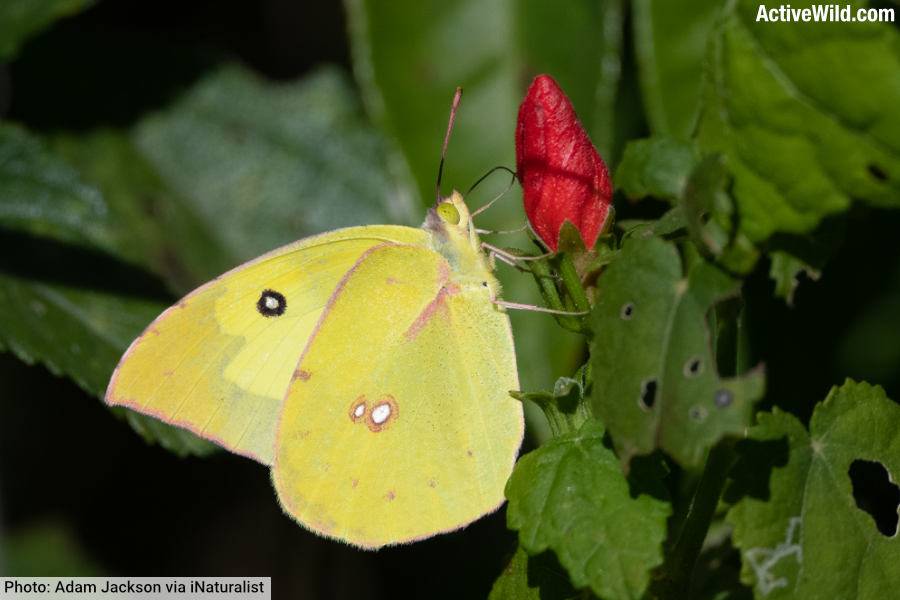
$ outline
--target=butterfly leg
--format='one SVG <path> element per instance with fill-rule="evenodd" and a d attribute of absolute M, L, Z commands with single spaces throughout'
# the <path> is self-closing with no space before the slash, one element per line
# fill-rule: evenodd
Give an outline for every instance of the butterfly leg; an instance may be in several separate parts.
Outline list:
<path fill-rule="evenodd" d="M 497 305 L 505 308 L 512 309 L 529 311 L 568 316 L 584 316 L 590 313 L 587 311 L 569 311 L 559 310 L 528 304 L 505 301 L 496 298 L 491 301 Z"/>
<path fill-rule="evenodd" d="M 532 261 L 539 260 L 553 256 L 553 253 L 547 253 L 539 255 L 517 255 L 486 242 L 481 242 L 482 247 L 508 264 L 515 266 L 515 261 Z"/>

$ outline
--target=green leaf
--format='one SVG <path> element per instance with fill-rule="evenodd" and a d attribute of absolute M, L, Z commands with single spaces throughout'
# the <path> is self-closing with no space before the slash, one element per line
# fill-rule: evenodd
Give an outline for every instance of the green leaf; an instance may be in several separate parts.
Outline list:
<path fill-rule="evenodd" d="M 195 284 L 223 271 L 235 263 L 212 240 L 205 225 L 200 224 L 167 189 L 122 133 L 114 130 L 100 130 L 77 136 L 70 134 L 57 135 L 46 144 L 19 127 L 0 123 L 0 227 L 73 246 L 101 251 L 164 276 L 179 291 L 185 291 Z"/>
<path fill-rule="evenodd" d="M 691 174 L 681 196 L 679 204 L 682 208 L 688 230 L 699 250 L 730 271 L 741 274 L 750 273 L 759 256 L 759 251 L 740 229 L 740 219 L 731 192 L 732 180 L 721 155 L 711 155 L 704 158 L 696 167 Z"/>
<path fill-rule="evenodd" d="M 488 600 L 572 600 L 584 597 L 584 594 L 573 589 L 565 572 L 550 552 L 532 558 L 519 546 L 507 566 L 492 587 Z"/>
<path fill-rule="evenodd" d="M 510 395 L 519 400 L 532 402 L 540 408 L 546 417 L 554 436 L 558 436 L 564 433 L 577 431 L 590 416 L 589 409 L 585 400 L 590 384 L 590 365 L 586 364 L 579 369 L 573 377 L 559 377 L 555 383 L 552 391 L 525 392 L 511 391 Z"/>
<path fill-rule="evenodd" d="M 813 231 L 826 216 L 846 211 L 853 198 L 878 206 L 900 207 L 900 113 L 888 107 L 900 105 L 900 45 L 896 28 L 884 23 L 813 22 L 781 23 L 755 22 L 760 3 L 743 0 L 729 4 L 730 10 L 713 37 L 698 140 L 706 152 L 722 152 L 734 177 L 733 193 L 738 205 L 740 230 L 757 245 L 779 232 L 801 234 Z M 800 0 L 790 6 L 798 10 L 815 3 Z M 864 3 L 852 2 L 852 11 Z"/>
<path fill-rule="evenodd" d="M 90 394 L 102 397 L 113 368 L 130 343 L 166 305 L 145 296 L 149 290 L 157 294 L 161 286 L 144 272 L 105 254 L 120 252 L 137 260 L 128 250 L 129 237 L 121 226 L 125 223 L 97 189 L 85 183 L 74 169 L 47 150 L 44 144 L 20 128 L 0 124 L 0 269 L 0 304 L 6 308 L 0 313 L 0 346 L 30 364 L 39 362 L 58 375 L 67 375 Z M 134 415 L 128 419 L 139 432 L 156 431 L 155 441 L 179 454 L 206 454 L 215 447 L 190 433 L 165 424 L 147 425 L 151 418 Z M 140 232 L 133 239 L 142 240 Z"/>
<path fill-rule="evenodd" d="M 632 200 L 649 196 L 675 201 L 679 198 L 691 173 L 699 162 L 699 153 L 695 145 L 667 137 L 654 137 L 629 142 L 615 174 L 616 187 Z"/>
<path fill-rule="evenodd" d="M 85 289 L 57 282 L 45 282 L 22 278 L 0 270 L 0 305 L 5 307 L 0 313 L 0 345 L 10 350 L 20 359 L 30 364 L 40 362 L 55 374 L 69 376 L 88 393 L 102 398 L 113 369 L 129 344 L 166 305 L 157 302 L 104 291 Z M 127 417 L 130 424 L 149 441 L 156 442 L 179 455 L 194 454 L 208 454 L 216 447 L 186 431 L 131 412 Z M 83 262 L 77 265 L 64 265 L 70 268 L 90 268 L 89 264 Z"/>
<path fill-rule="evenodd" d="M 735 378 L 721 378 L 717 373 L 713 338 L 707 323 L 707 314 L 716 304 L 739 293 L 739 282 L 704 260 L 695 260 L 686 274 L 675 245 L 655 237 L 627 239 L 617 260 L 610 265 L 598 282 L 598 300 L 592 314 L 594 337 L 591 346 L 594 413 L 606 423 L 621 459 L 627 464 L 634 455 L 649 453 L 661 447 L 683 466 L 698 466 L 711 446 L 724 436 L 740 434 L 751 421 L 754 402 L 763 395 L 763 374 L 760 368 Z"/>
<path fill-rule="evenodd" d="M 59 19 L 76 13 L 92 5 L 95 0 L 4 0 L 0 7 L 0 62 L 7 61 L 13 57 L 22 43 L 28 38 Z"/>
<path fill-rule="evenodd" d="M 775 295 L 785 300 L 788 305 L 793 305 L 794 294 L 799 285 L 801 274 L 813 280 L 817 280 L 821 275 L 821 271 L 815 269 L 798 258 L 785 251 L 774 251 L 769 254 L 771 258 L 770 277 L 775 281 Z"/>
<path fill-rule="evenodd" d="M 722 0 L 692 0 L 677 2 L 662 2 L 650 0 L 636 0 L 632 3 L 635 46 L 643 101 L 653 133 L 685 139 L 692 134 L 699 114 L 702 76 L 702 61 L 715 20 L 723 4 Z"/>
<path fill-rule="evenodd" d="M 658 236 L 665 238 L 672 237 L 680 237 L 687 228 L 684 212 L 681 206 L 675 206 L 662 215 L 658 220 L 645 220 L 635 219 L 618 221 L 616 225 L 623 231 L 623 239 L 633 236 L 641 237 Z M 604 265 L 613 261 L 616 255 L 611 255 Z"/>
<path fill-rule="evenodd" d="M 77 171 L 47 150 L 43 143 L 19 127 L 0 122 L 0 227 L 63 242 L 80 247 L 93 248 L 112 253 L 120 249 L 121 244 L 107 204 L 99 191 L 84 183 Z"/>
<path fill-rule="evenodd" d="M 323 69 L 297 83 L 267 84 L 245 70 L 231 65 L 206 77 L 168 110 L 145 119 L 137 128 L 135 139 L 138 147 L 169 187 L 188 202 L 192 211 L 207 225 L 220 244 L 239 260 L 245 260 L 307 235 L 349 225 L 379 223 L 407 224 L 421 216 L 413 212 L 410 190 L 395 183 L 388 174 L 386 141 L 365 122 L 348 82 L 336 69 Z"/>
<path fill-rule="evenodd" d="M 168 189 L 148 162 L 141 156 L 125 132 L 103 129 L 79 135 L 69 134 L 55 135 L 50 141 L 51 150 L 77 170 L 82 180 L 99 190 L 108 208 L 110 221 L 102 226 L 114 237 L 115 254 L 119 257 L 147 268 L 163 277 L 174 291 L 182 293 L 234 266 L 236 259 L 213 237 L 214 223 L 201 222 L 182 199 Z M 59 208 L 49 202 L 46 211 L 53 213 Z M 37 219 L 47 219 L 46 213 L 37 215 Z"/>
<path fill-rule="evenodd" d="M 22 359 L 31 364 L 39 360 L 57 375 L 64 374 L 71 377 L 88 392 L 102 397 L 113 368 L 121 355 L 131 342 L 154 317 L 165 308 L 165 304 L 138 298 L 131 298 L 27 279 L 3 273 L 0 277 L 0 296 L 5 309 L 0 317 L 0 331 L 4 344 L 10 348 Z"/>
<path fill-rule="evenodd" d="M 880 387 L 850 381 L 832 390 L 826 400 L 815 408 L 808 432 L 796 418 L 777 409 L 772 413 L 760 413 L 758 425 L 749 432 L 751 440 L 765 442 L 787 439 L 789 450 L 787 463 L 772 469 L 766 494 L 745 496 L 730 511 L 727 518 L 734 526 L 733 542 L 741 549 L 743 559 L 742 579 L 754 587 L 757 598 L 776 600 L 784 598 L 826 598 L 881 599 L 900 587 L 900 538 L 880 533 L 872 517 L 858 507 L 849 473 L 856 460 L 881 463 L 895 482 L 900 468 L 900 406 L 888 399 Z"/>
<path fill-rule="evenodd" d="M 772 239 L 768 245 L 768 253 L 771 261 L 770 268 L 770 277 L 775 283 L 775 295 L 783 299 L 789 306 L 793 305 L 794 296 L 802 277 L 814 281 L 819 279 L 827 262 L 832 258 L 843 245 L 846 229 L 847 219 L 840 217 L 828 219 L 812 233 L 803 236 L 789 235 L 780 235 Z"/>
<path fill-rule="evenodd" d="M 552 549 L 568 572 L 575 588 L 588 586 L 602 598 L 640 598 L 648 584 L 651 570 L 663 562 L 662 545 L 666 535 L 666 522 L 671 505 L 657 498 L 665 495 L 658 485 L 653 496 L 645 494 L 632 497 L 616 456 L 603 444 L 604 428 L 598 421 L 587 421 L 579 431 L 555 439 L 520 459 L 505 490 L 509 502 L 507 517 L 509 527 L 519 531 L 520 544 L 528 553 L 534 555 Z"/>

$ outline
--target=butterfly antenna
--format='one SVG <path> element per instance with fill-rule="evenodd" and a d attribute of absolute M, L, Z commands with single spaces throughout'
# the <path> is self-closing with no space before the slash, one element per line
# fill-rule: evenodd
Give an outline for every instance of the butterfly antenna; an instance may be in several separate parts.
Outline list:
<path fill-rule="evenodd" d="M 510 181 L 506 188 L 484 205 L 471 213 L 471 217 L 474 217 L 486 210 L 493 204 L 501 198 L 512 188 L 517 176 L 516 172 L 504 166 L 496 166 L 480 177 L 469 189 L 466 193 L 466 197 L 482 182 L 496 171 L 501 170 L 505 171 L 511 175 Z"/>
<path fill-rule="evenodd" d="M 436 202 L 439 203 L 442 197 L 440 189 L 441 185 L 443 168 L 447 149 L 457 112 L 458 107 L 461 99 L 462 91 L 462 87 L 457 87 L 452 102 L 447 128 L 443 142 L 436 183 Z"/>

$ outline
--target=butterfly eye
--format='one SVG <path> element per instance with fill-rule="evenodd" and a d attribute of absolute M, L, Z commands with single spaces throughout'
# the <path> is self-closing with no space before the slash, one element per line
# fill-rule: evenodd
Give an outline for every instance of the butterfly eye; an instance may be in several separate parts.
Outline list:
<path fill-rule="evenodd" d="M 282 315 L 286 309 L 286 300 L 283 294 L 276 291 L 267 289 L 262 292 L 256 306 L 259 313 L 266 317 L 274 317 Z"/>
<path fill-rule="evenodd" d="M 444 202 L 437 206 L 437 212 L 441 219 L 449 224 L 458 225 L 460 221 L 460 214 L 456 207 L 451 202 Z"/>

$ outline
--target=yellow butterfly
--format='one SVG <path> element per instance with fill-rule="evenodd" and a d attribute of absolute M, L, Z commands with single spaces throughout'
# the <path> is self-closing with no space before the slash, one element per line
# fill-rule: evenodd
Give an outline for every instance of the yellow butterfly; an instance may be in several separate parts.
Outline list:
<path fill-rule="evenodd" d="M 430 209 L 422 229 L 386 225 L 351 227 L 300 240 L 245 264 L 200 287 L 158 317 L 125 353 L 109 384 L 105 402 L 151 414 L 268 465 L 283 509 L 302 525 L 319 534 L 367 548 L 418 540 L 462 527 L 499 507 L 522 439 L 524 424 L 521 404 L 507 394 L 519 386 L 509 318 L 496 301 L 500 290 L 462 197 L 455 192 Z"/>

